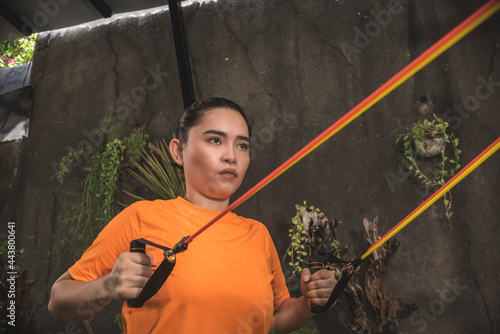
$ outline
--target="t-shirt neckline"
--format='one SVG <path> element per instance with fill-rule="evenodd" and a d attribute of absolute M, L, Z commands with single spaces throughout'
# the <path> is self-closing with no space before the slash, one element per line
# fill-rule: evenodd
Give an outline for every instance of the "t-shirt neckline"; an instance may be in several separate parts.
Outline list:
<path fill-rule="evenodd" d="M 186 207 L 186 209 L 196 211 L 204 215 L 208 215 L 214 217 L 221 213 L 223 211 L 218 211 L 204 208 L 196 205 L 190 202 L 183 197 L 182 196 L 178 196 L 175 200 L 176 201 L 181 205 Z M 221 221 L 234 218 L 237 215 L 230 211 L 218 220 Z"/>

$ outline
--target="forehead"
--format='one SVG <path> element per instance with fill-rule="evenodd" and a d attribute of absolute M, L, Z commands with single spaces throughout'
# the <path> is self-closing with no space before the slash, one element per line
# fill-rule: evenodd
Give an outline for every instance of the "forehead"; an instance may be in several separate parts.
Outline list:
<path fill-rule="evenodd" d="M 232 109 L 226 108 L 218 108 L 207 111 L 198 125 L 193 128 L 193 131 L 196 127 L 199 131 L 204 130 L 211 129 L 225 132 L 229 134 L 234 133 L 237 135 L 241 135 L 248 136 L 248 126 L 243 117 L 239 112 Z"/>

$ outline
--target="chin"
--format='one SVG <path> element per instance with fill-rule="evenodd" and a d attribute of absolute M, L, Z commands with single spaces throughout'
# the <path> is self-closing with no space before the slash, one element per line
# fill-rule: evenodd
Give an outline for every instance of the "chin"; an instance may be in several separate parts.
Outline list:
<path fill-rule="evenodd" d="M 236 184 L 234 183 L 231 184 L 227 183 L 223 184 L 214 182 L 209 185 L 205 187 L 204 192 L 207 196 L 216 199 L 220 199 L 220 200 L 229 198 L 230 197 L 237 191 L 241 183 Z"/>
<path fill-rule="evenodd" d="M 223 192 L 222 192 L 220 193 L 211 194 L 211 196 L 210 197 L 214 198 L 212 199 L 221 200 L 225 200 L 229 198 L 233 195 L 234 192 L 229 193 Z"/>

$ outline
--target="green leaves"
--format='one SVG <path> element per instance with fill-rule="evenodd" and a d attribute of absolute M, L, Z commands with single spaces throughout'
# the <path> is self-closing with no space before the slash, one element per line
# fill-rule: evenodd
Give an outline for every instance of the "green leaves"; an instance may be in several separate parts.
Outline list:
<path fill-rule="evenodd" d="M 405 167 L 410 172 L 425 185 L 427 193 L 430 188 L 437 188 L 443 185 L 461 169 L 460 158 L 461 151 L 458 147 L 460 141 L 453 134 L 448 132 L 449 124 L 435 115 L 432 121 L 427 119 L 421 122 L 415 123 L 405 129 L 396 139 L 395 145 L 402 146 Z M 443 138 L 445 145 L 441 148 L 439 156 L 431 159 L 437 164 L 436 170 L 433 175 L 426 174 L 420 169 L 420 165 L 425 158 L 417 159 L 417 151 L 415 141 L 423 141 L 437 136 Z M 446 214 L 448 222 L 452 214 L 451 209 L 451 201 L 445 202 Z M 452 151 L 447 147 L 447 145 L 452 147 Z M 451 198 L 451 194 L 447 193 Z"/>
<path fill-rule="evenodd" d="M 80 190 L 74 194 L 67 194 L 62 213 L 58 219 L 59 225 L 56 231 L 56 240 L 54 250 L 61 255 L 69 250 L 77 259 L 89 245 L 102 229 L 115 216 L 115 196 L 120 182 L 124 182 L 126 176 L 124 162 L 140 155 L 140 151 L 146 144 L 147 137 L 139 132 L 132 133 L 125 136 L 121 136 L 113 131 L 120 131 L 118 129 L 104 133 L 109 138 L 98 147 L 86 146 L 78 150 L 70 148 L 69 153 L 61 159 L 58 170 L 54 176 L 62 184 L 74 169 L 80 173 L 73 173 L 79 180 L 82 186 Z"/>
<path fill-rule="evenodd" d="M 149 143 L 149 152 L 143 149 L 141 155 L 144 163 L 134 162 L 134 166 L 138 171 L 138 173 L 128 168 L 128 172 L 136 179 L 161 198 L 166 200 L 175 198 L 179 196 L 184 196 L 185 192 L 185 186 L 183 174 L 178 168 L 174 166 L 174 162 L 165 140 L 162 143 L 154 145 Z M 137 199 L 144 199 L 127 191 L 124 192 Z"/>
<path fill-rule="evenodd" d="M 4 68 L 29 63 L 32 58 L 36 41 L 36 34 L 25 37 L 12 41 L 6 41 L 0 44 L 0 68 Z"/>
<path fill-rule="evenodd" d="M 284 256 L 283 261 L 289 258 L 288 264 L 292 269 L 292 273 L 289 278 L 296 276 L 302 271 L 302 267 L 307 263 L 307 257 L 311 256 L 313 247 L 319 247 L 318 243 L 319 239 L 316 239 L 318 230 L 322 230 L 322 227 L 328 226 L 326 234 L 322 234 L 321 238 L 327 239 L 326 248 L 330 247 L 332 252 L 335 256 L 340 257 L 341 250 L 339 242 L 333 238 L 332 224 L 319 209 L 312 206 L 308 206 L 305 200 L 303 205 L 296 205 L 297 213 L 291 220 L 293 227 L 288 230 L 290 239 L 290 244 Z"/>
<path fill-rule="evenodd" d="M 311 249 L 309 245 L 301 243 L 305 241 L 304 235 L 308 233 L 304 230 L 304 226 L 302 220 L 302 213 L 306 211 L 307 205 L 305 201 L 303 206 L 296 205 L 297 211 L 296 216 L 292 218 L 292 222 L 293 228 L 289 229 L 289 235 L 291 242 L 283 259 L 284 262 L 287 257 L 291 258 L 288 264 L 292 269 L 292 273 L 290 278 L 296 276 L 301 273 L 303 263 L 305 262 L 304 257 L 310 256 Z"/>

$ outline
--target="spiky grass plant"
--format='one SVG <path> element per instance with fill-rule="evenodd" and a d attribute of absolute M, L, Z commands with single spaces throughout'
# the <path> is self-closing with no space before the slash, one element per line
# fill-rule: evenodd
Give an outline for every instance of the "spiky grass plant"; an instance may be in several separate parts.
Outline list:
<path fill-rule="evenodd" d="M 186 191 L 184 179 L 182 171 L 175 166 L 171 154 L 165 141 L 160 142 L 155 145 L 151 143 L 148 144 L 149 152 L 145 150 L 141 153 L 143 164 L 136 161 L 132 162 L 138 173 L 131 169 L 128 170 L 131 175 L 142 184 L 161 198 L 166 200 L 175 198 L 179 196 L 184 196 Z M 145 200 L 142 197 L 124 190 L 125 193 L 138 200 Z"/>

